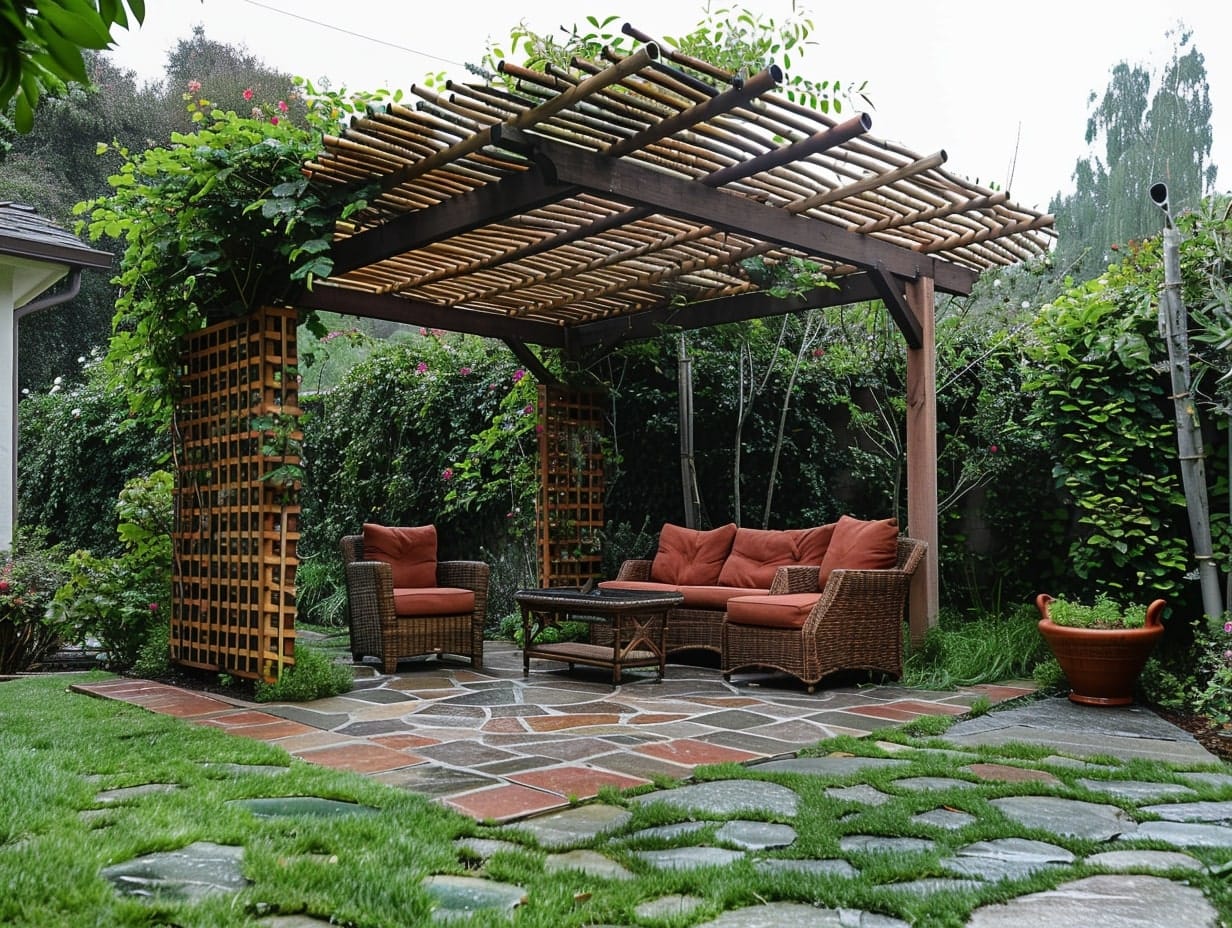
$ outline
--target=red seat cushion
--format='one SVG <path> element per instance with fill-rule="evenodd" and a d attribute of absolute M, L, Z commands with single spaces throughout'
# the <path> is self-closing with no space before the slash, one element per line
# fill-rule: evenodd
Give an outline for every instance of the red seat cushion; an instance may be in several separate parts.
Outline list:
<path fill-rule="evenodd" d="M 797 565 L 819 566 L 822 562 L 836 526 L 831 524 L 812 528 L 781 530 L 760 530 L 741 527 L 737 530 L 730 553 L 723 565 L 718 582 L 725 586 L 769 590 L 778 566 Z"/>
<path fill-rule="evenodd" d="M 473 612 L 475 605 L 475 592 L 463 588 L 436 587 L 395 588 L 393 592 L 395 612 L 398 616 L 410 617 L 427 616 L 447 616 L 464 614 Z"/>
<path fill-rule="evenodd" d="M 822 594 L 815 592 L 792 594 L 736 597 L 727 602 L 727 621 L 732 624 L 776 628 L 800 629 Z"/>
<path fill-rule="evenodd" d="M 660 532 L 658 550 L 651 566 L 651 579 L 658 582 L 701 586 L 716 585 L 724 562 L 730 552 L 737 528 L 734 522 L 710 531 L 693 530 L 667 522 Z"/>
<path fill-rule="evenodd" d="M 688 609 L 710 609 L 718 611 L 724 611 L 731 597 L 768 594 L 768 587 L 752 588 L 717 586 L 679 586 L 678 590 L 685 597 L 682 607 Z"/>
<path fill-rule="evenodd" d="M 437 535 L 434 525 L 407 527 L 389 527 L 366 522 L 363 526 L 363 551 L 365 559 L 383 561 L 391 565 L 394 588 L 436 587 Z"/>
<path fill-rule="evenodd" d="M 832 571 L 838 569 L 891 569 L 897 565 L 898 526 L 895 519 L 864 521 L 843 515 L 839 520 L 820 566 L 819 583 L 823 588 Z"/>

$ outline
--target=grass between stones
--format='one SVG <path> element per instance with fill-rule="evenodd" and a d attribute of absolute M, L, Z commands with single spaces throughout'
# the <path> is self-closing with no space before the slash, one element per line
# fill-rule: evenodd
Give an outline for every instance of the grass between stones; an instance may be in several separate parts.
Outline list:
<path fill-rule="evenodd" d="M 921 926 L 962 926 L 973 909 L 1101 871 L 1081 862 L 1017 879 L 923 896 L 898 891 L 886 885 L 947 875 L 941 861 L 972 842 L 1010 837 L 1048 841 L 1081 857 L 1101 850 L 1168 845 L 1069 839 L 1019 826 L 989 803 L 995 798 L 1036 793 L 1134 807 L 1081 786 L 1079 778 L 1179 781 L 1170 765 L 1140 761 L 1096 771 L 1043 764 L 1045 750 L 1024 745 L 967 752 L 983 762 L 1043 766 L 1059 778 L 1057 784 L 984 782 L 960 769 L 966 761 L 928 748 L 946 748 L 934 733 L 880 732 L 868 740 L 832 739 L 810 753 L 870 754 L 908 760 L 909 765 L 826 778 L 793 773 L 770 773 L 728 764 L 699 769 L 698 780 L 761 779 L 789 787 L 800 796 L 790 848 L 759 852 L 730 865 L 687 871 L 654 871 L 636 852 L 698 843 L 697 834 L 673 840 L 633 837 L 644 828 L 689 820 L 689 814 L 658 803 L 627 803 L 632 819 L 615 834 L 583 842 L 633 871 L 634 879 L 622 881 L 545 868 L 546 855 L 523 830 L 483 826 L 412 794 L 354 775 L 295 761 L 278 748 L 124 705 L 69 693 L 67 676 L 44 676 L 0 682 L 0 924 L 12 926 L 111 925 L 251 926 L 267 915 L 297 913 L 356 927 L 429 924 L 433 902 L 421 882 L 432 874 L 475 874 L 522 887 L 528 900 L 511 919 L 518 926 L 648 925 L 675 928 L 706 923 L 726 910 L 778 900 L 881 913 Z M 199 841 L 244 847 L 242 873 L 251 883 L 238 894 L 188 901 L 123 897 L 100 874 L 101 868 L 155 852 L 175 850 Z M 373 806 L 380 814 L 344 818 L 258 817 L 229 800 L 281 796 L 313 796 Z M 1221 874 L 1232 866 L 1232 850 L 1195 848 L 1188 851 L 1208 869 L 1173 875 L 1202 890 L 1227 924 L 1232 918 L 1232 894 Z M 844 858 L 860 870 L 859 877 L 758 871 L 757 858 Z M 928 838 L 936 843 L 929 851 L 886 854 L 842 851 L 842 837 L 857 834 Z M 639 922 L 637 906 L 670 893 L 699 897 L 705 903 L 688 915 Z M 498 837 L 521 845 L 480 861 L 453 843 L 463 836 Z M 916 793 L 894 785 L 895 779 L 917 776 L 958 778 L 974 786 Z M 942 807 L 971 814 L 975 821 L 954 831 L 913 820 L 915 815 Z M 893 798 L 876 807 L 833 796 L 831 789 L 867 783 Z M 101 791 L 150 784 L 174 784 L 175 788 L 106 805 L 96 798 Z M 288 767 L 286 774 L 235 773 L 219 764 Z M 1191 783 L 1200 799 L 1224 799 L 1229 791 Z M 508 916 L 481 912 L 470 925 L 510 924 Z M 605 790 L 605 801 L 623 803 L 626 797 Z"/>

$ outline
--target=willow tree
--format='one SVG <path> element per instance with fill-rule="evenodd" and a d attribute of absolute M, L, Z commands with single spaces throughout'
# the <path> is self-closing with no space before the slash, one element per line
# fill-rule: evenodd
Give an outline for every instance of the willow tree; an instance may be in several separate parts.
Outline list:
<path fill-rule="evenodd" d="M 1154 182 L 1165 182 L 1169 188 L 1174 212 L 1197 207 L 1213 187 L 1217 168 L 1209 161 L 1212 143 L 1211 108 L 1204 57 L 1192 43 L 1192 32 L 1178 33 L 1170 58 L 1157 75 L 1141 64 L 1131 65 L 1123 61 L 1115 66 L 1103 95 L 1091 94 L 1086 136 L 1089 154 L 1074 165 L 1074 193 L 1054 198 L 1050 208 L 1056 216 L 1059 235 L 1058 266 L 1078 279 L 1088 279 L 1101 273 L 1120 244 L 1159 234 L 1160 218 L 1147 193 Z"/>

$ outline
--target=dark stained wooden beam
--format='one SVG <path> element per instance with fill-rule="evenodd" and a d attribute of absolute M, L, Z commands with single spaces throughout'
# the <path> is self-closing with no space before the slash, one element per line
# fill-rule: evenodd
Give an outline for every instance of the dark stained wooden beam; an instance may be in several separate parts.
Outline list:
<path fill-rule="evenodd" d="M 838 288 L 819 288 L 802 297 L 777 298 L 764 291 L 759 291 L 688 304 L 682 307 L 667 307 L 579 325 L 568 330 L 566 351 L 571 355 L 598 345 L 611 346 L 621 342 L 659 336 L 666 330 L 695 329 L 716 325 L 878 299 L 880 294 L 870 275 L 862 273 L 840 279 Z"/>
<path fill-rule="evenodd" d="M 513 339 L 550 347 L 565 348 L 564 328 L 558 326 L 459 307 L 443 307 L 435 304 L 384 294 L 374 294 L 318 282 L 311 291 L 304 291 L 295 301 L 297 308 L 313 309 L 488 337 L 500 340 Z"/>
<path fill-rule="evenodd" d="M 882 266 L 885 271 L 910 280 L 925 276 L 935 278 L 937 290 L 962 295 L 968 294 L 979 273 L 886 242 L 751 200 L 623 160 L 615 160 L 572 146 L 528 136 L 527 143 L 535 147 L 537 161 L 557 183 L 573 186 L 635 206 L 670 215 L 680 215 L 720 228 L 798 249 L 804 253 L 836 260 L 869 270 Z"/>
<path fill-rule="evenodd" d="M 891 317 L 903 334 L 909 348 L 918 349 L 922 347 L 922 332 L 920 322 L 908 304 L 906 294 L 906 281 L 878 267 L 868 273 L 877 288 L 878 294 L 887 307 Z"/>
<path fill-rule="evenodd" d="M 576 193 L 578 188 L 549 182 L 539 170 L 530 170 L 449 199 L 432 208 L 414 211 L 390 220 L 375 228 L 358 233 L 333 245 L 334 274 L 340 275 L 385 259 L 558 201 Z"/>
<path fill-rule="evenodd" d="M 545 366 L 524 341 L 514 338 L 504 338 L 506 344 L 521 363 L 530 370 L 536 381 L 543 384 L 556 385 L 561 381 Z"/>

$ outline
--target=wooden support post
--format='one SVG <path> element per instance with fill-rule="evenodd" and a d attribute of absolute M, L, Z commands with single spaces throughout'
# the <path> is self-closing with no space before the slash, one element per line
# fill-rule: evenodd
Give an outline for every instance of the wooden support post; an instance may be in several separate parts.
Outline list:
<path fill-rule="evenodd" d="M 913 644 L 919 644 L 928 630 L 937 624 L 939 607 L 939 535 L 937 469 L 936 355 L 935 334 L 934 280 L 929 277 L 920 277 L 906 283 L 907 304 L 920 323 L 922 347 L 907 349 L 907 401 L 906 424 L 907 452 L 907 532 L 909 536 L 927 542 L 928 549 L 920 569 L 913 576 L 909 603 L 910 636 Z"/>

